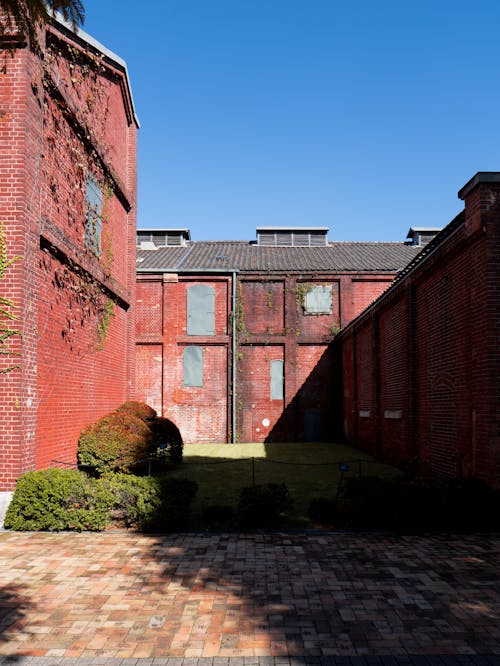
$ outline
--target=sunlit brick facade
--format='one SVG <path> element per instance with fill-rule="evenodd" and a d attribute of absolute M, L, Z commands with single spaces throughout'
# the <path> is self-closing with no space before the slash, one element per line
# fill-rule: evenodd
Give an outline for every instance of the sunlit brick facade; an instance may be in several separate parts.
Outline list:
<path fill-rule="evenodd" d="M 78 436 L 84 426 L 133 395 L 135 367 L 133 317 L 135 281 L 136 138 L 138 125 L 135 115 L 125 63 L 80 30 L 77 35 L 63 21 L 53 20 L 40 31 L 41 56 L 15 40 L 12 53 L 4 52 L 0 77 L 0 217 L 3 258 L 15 259 L 0 278 L 0 294 L 14 318 L 1 317 L 2 338 L 0 362 L 0 492 L 9 493 L 21 472 L 49 466 L 55 461 L 75 463 Z"/>
<path fill-rule="evenodd" d="M 187 442 L 251 442 L 332 440 L 338 433 L 337 418 L 339 388 L 329 346 L 335 334 L 389 287 L 396 275 L 421 249 L 410 243 L 329 243 L 325 229 L 305 228 L 260 228 L 255 242 L 191 242 L 187 230 L 139 230 L 136 337 L 137 343 L 137 395 L 177 424 Z M 193 317 L 199 317 L 199 331 L 193 323 Z M 191 373 L 199 373 L 194 383 Z"/>

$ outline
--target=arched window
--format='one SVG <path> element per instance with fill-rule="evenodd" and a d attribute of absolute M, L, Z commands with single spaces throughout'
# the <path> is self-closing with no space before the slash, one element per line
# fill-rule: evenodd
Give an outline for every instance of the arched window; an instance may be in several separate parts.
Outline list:
<path fill-rule="evenodd" d="M 195 346 L 189 346 L 184 349 L 183 356 L 183 385 L 189 387 L 203 387 L 203 351 L 201 347 Z"/>
<path fill-rule="evenodd" d="M 270 364 L 270 400 L 284 400 L 284 385 L 283 360 L 273 360 Z"/>
<path fill-rule="evenodd" d="M 214 288 L 206 285 L 193 285 L 187 289 L 187 335 L 209 336 L 215 335 L 215 292 Z"/>

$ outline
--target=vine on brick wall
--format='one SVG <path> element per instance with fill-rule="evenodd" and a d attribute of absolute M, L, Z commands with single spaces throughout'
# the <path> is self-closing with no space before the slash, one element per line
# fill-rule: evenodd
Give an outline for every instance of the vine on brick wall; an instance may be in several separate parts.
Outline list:
<path fill-rule="evenodd" d="M 103 291 L 100 286 L 90 275 L 80 272 L 76 266 L 68 265 L 62 265 L 47 252 L 42 258 L 42 268 L 46 274 L 51 276 L 52 284 L 56 293 L 54 301 L 60 311 L 65 313 L 65 319 L 60 322 L 62 326 L 60 332 L 62 338 L 72 351 L 103 350 L 109 331 L 111 320 L 114 315 L 114 303 Z M 81 337 L 84 331 L 88 331 L 88 336 Z"/>
<path fill-rule="evenodd" d="M 22 336 L 21 331 L 12 327 L 11 322 L 16 321 L 19 317 L 13 312 L 14 304 L 12 300 L 0 294 L 0 355 L 7 356 L 19 356 L 19 352 L 15 352 L 9 348 L 9 343 L 13 338 Z M 0 288 L 7 269 L 21 256 L 15 256 L 9 259 L 7 255 L 7 248 L 3 226 L 0 222 Z M 14 364 L 0 370 L 0 373 L 4 374 L 16 369 L 20 369 L 20 365 Z"/>

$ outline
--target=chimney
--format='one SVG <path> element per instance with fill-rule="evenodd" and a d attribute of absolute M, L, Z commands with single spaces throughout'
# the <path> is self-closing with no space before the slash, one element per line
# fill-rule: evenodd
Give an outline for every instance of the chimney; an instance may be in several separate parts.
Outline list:
<path fill-rule="evenodd" d="M 489 213 L 494 207 L 498 211 L 500 208 L 500 172 L 478 172 L 474 177 L 470 179 L 462 189 L 458 193 L 458 197 L 464 201 L 465 205 L 465 227 L 468 233 L 470 234 L 483 228 L 486 230 L 486 224 L 487 220 L 495 219 Z"/>

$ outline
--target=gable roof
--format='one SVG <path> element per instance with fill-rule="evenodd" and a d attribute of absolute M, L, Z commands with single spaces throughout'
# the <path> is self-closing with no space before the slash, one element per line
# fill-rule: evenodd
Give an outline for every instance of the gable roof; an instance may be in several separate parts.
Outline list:
<path fill-rule="evenodd" d="M 137 250 L 137 269 L 138 273 L 149 272 L 174 272 L 215 271 L 228 272 L 234 270 L 249 272 L 307 272 L 314 271 L 337 272 L 363 271 L 370 272 L 392 272 L 399 271 L 415 258 L 422 248 L 395 242 L 332 242 L 322 247 L 281 247 L 263 246 L 243 241 L 191 241 L 183 247 L 161 247 L 155 250 Z"/>

